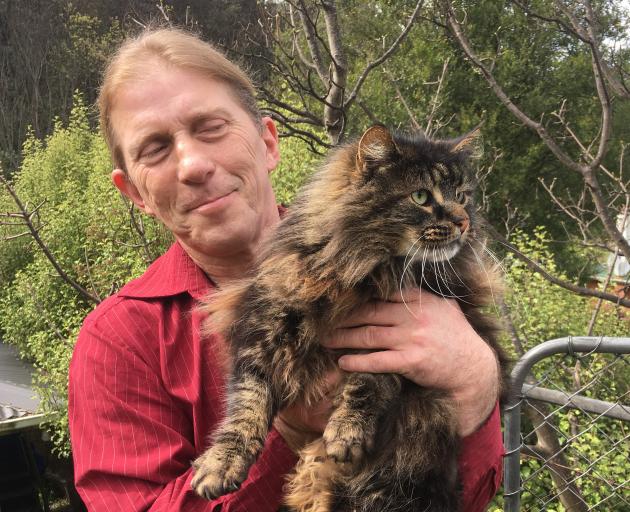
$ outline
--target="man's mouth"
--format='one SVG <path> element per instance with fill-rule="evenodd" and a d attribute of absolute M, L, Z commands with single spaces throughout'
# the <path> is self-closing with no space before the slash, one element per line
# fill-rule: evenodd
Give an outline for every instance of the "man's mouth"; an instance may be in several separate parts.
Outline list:
<path fill-rule="evenodd" d="M 226 193 L 217 195 L 209 199 L 205 199 L 199 202 L 193 203 L 192 207 L 188 208 L 188 211 L 193 212 L 199 212 L 199 213 L 212 210 L 218 208 L 229 200 L 235 190 L 233 190 Z"/>

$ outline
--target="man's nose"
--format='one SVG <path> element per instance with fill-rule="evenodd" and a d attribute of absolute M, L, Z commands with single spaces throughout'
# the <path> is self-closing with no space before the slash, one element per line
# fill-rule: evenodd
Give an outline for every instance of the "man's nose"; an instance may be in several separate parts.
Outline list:
<path fill-rule="evenodd" d="M 183 182 L 198 183 L 204 182 L 209 174 L 213 173 L 215 169 L 214 163 L 209 153 L 203 143 L 190 137 L 183 137 L 176 141 L 176 150 L 178 158 L 178 179 Z"/>

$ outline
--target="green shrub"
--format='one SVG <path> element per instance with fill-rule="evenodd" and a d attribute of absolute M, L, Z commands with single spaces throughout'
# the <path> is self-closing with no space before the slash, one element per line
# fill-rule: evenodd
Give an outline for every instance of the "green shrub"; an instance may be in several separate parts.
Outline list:
<path fill-rule="evenodd" d="M 312 173 L 316 168 L 320 161 L 320 157 L 309 150 L 307 143 L 299 139 L 293 138 L 282 138 L 280 143 L 281 153 L 281 159 L 278 166 L 271 175 L 272 184 L 278 202 L 287 205 L 291 203 L 294 197 L 296 192 Z"/>
<path fill-rule="evenodd" d="M 13 186 L 21 199 L 31 209 L 45 200 L 33 222 L 43 225 L 39 234 L 61 267 L 69 276 L 92 294 L 102 299 L 142 272 L 150 262 L 168 246 L 171 238 L 158 224 L 147 218 L 142 219 L 146 234 L 142 238 L 130 221 L 130 208 L 110 182 L 111 165 L 106 147 L 101 137 L 89 128 L 88 111 L 78 95 L 67 127 L 57 123 L 53 134 L 42 142 L 30 135 L 24 146 L 23 163 L 14 175 Z M 57 272 L 29 235 L 0 244 L 0 275 L 3 285 L 0 291 L 0 335 L 5 342 L 15 345 L 23 356 L 32 362 L 36 368 L 35 386 L 42 399 L 42 411 L 52 413 L 51 429 L 55 447 L 60 454 L 67 455 L 69 451 L 66 411 L 67 391 L 67 369 L 75 339 L 83 319 L 96 304 L 79 295 Z M 16 206 L 5 189 L 0 194 L 0 211 L 17 211 Z M 0 238 L 23 232 L 23 227 L 0 227 Z"/>

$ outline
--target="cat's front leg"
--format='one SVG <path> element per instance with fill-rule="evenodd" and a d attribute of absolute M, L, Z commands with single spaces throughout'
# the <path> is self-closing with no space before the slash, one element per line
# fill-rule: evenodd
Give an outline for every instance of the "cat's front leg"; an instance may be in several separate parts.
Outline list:
<path fill-rule="evenodd" d="M 193 462 L 195 473 L 191 485 L 199 495 L 208 499 L 213 499 L 238 489 L 247 476 L 251 464 L 255 461 L 263 446 L 269 430 L 271 421 L 276 409 L 269 384 L 260 377 L 248 374 L 235 378 L 230 391 L 226 418 L 213 436 L 214 441 L 211 447 Z"/>
<path fill-rule="evenodd" d="M 399 393 L 401 388 L 401 377 L 394 374 L 367 374 L 353 373 L 348 376 L 342 392 L 338 396 L 335 404 L 336 408 L 330 418 L 323 434 L 327 455 L 338 462 L 358 463 L 374 446 L 374 439 L 379 420 Z"/>

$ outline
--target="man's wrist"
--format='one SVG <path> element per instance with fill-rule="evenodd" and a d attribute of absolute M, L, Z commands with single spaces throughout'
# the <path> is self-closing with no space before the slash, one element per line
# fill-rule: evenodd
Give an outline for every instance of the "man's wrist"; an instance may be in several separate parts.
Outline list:
<path fill-rule="evenodd" d="M 494 354 L 488 347 L 484 361 L 477 366 L 478 374 L 476 378 L 471 378 L 469 384 L 459 391 L 452 394 L 456 403 L 458 418 L 458 433 L 462 437 L 472 434 L 483 424 L 492 412 L 497 402 L 499 391 L 499 372 L 498 363 Z"/>
<path fill-rule="evenodd" d="M 489 397 L 485 400 L 476 400 L 473 402 L 464 403 L 458 400 L 458 434 L 463 438 L 477 431 L 482 424 L 486 421 L 494 409 L 497 399 L 496 394 L 491 398 Z"/>
<path fill-rule="evenodd" d="M 309 443 L 316 439 L 320 434 L 297 429 L 286 422 L 281 416 L 277 416 L 274 421 L 274 426 L 289 447 L 294 453 L 298 454 L 301 449 Z"/>

